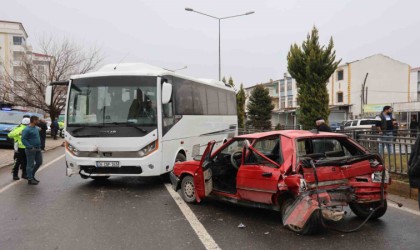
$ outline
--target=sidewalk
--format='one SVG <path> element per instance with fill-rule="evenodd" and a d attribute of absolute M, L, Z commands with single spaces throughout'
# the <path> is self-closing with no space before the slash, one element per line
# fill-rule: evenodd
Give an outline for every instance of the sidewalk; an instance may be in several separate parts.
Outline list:
<path fill-rule="evenodd" d="M 14 160 L 13 161 L 14 150 L 11 148 L 0 148 L 0 168 L 13 164 Z M 46 142 L 46 151 L 56 148 L 61 146 L 65 139 L 59 138 L 56 140 L 51 139 L 53 138 L 47 137 Z"/>

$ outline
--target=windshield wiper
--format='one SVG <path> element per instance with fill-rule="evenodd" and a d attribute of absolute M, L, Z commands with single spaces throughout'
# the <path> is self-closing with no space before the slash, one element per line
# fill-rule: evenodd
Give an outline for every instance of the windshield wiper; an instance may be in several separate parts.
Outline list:
<path fill-rule="evenodd" d="M 148 131 L 138 126 L 134 123 L 130 122 L 111 122 L 107 123 L 103 123 L 106 125 L 108 124 L 117 125 L 125 125 L 136 128 L 138 130 L 144 133 L 148 133 Z"/>

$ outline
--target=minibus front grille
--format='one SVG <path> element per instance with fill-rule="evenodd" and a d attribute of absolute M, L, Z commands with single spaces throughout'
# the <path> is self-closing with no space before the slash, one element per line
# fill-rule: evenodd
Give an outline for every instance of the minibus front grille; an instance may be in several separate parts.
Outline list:
<path fill-rule="evenodd" d="M 88 174 L 141 174 L 143 169 L 139 166 L 131 166 L 111 167 L 105 167 L 87 166 L 80 166 L 81 170 Z"/>

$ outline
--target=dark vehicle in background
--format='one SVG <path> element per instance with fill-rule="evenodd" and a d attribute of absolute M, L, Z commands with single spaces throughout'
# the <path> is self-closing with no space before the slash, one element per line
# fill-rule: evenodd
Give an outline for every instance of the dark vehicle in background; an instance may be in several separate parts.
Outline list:
<path fill-rule="evenodd" d="M 22 120 L 24 115 L 28 115 L 30 116 L 35 115 L 43 119 L 43 115 L 35 113 L 25 112 L 13 110 L 0 110 L 0 145 L 10 147 L 12 147 L 14 143 L 13 139 L 8 138 L 8 134 L 17 126 L 21 123 Z"/>
<path fill-rule="evenodd" d="M 330 127 L 333 132 L 340 131 L 341 129 L 341 123 L 339 122 L 330 122 Z"/>

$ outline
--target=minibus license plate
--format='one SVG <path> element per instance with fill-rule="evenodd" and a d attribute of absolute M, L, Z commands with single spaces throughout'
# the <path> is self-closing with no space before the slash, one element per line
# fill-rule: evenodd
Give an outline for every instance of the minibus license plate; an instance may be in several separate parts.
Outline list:
<path fill-rule="evenodd" d="M 97 161 L 97 167 L 119 167 L 119 162 L 117 161 Z"/>

